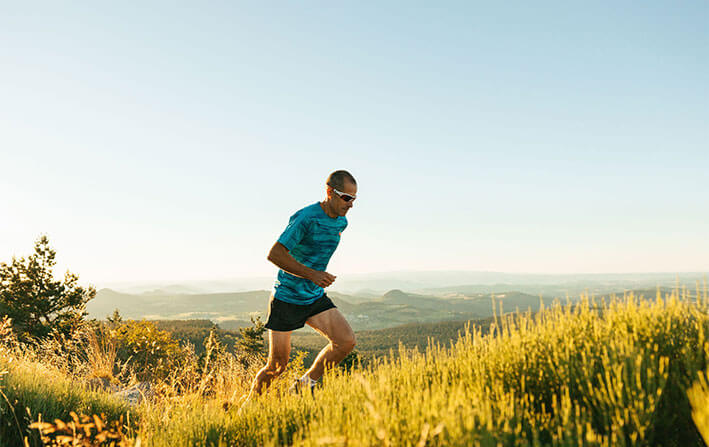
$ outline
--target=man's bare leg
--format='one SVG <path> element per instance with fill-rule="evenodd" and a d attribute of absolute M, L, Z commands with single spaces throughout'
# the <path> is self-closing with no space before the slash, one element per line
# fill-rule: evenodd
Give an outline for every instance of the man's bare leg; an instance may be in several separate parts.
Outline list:
<path fill-rule="evenodd" d="M 259 395 L 269 387 L 273 379 L 282 373 L 285 369 L 288 362 L 291 348 L 291 331 L 286 332 L 269 330 L 269 354 L 267 364 L 259 371 L 254 379 L 250 392 L 246 400 L 248 402 L 254 394 Z"/>
<path fill-rule="evenodd" d="M 342 314 L 336 308 L 332 308 L 311 317 L 305 322 L 310 326 L 328 339 L 330 342 L 326 347 L 321 350 L 310 369 L 305 373 L 313 380 L 318 380 L 323 376 L 325 368 L 337 365 L 341 361 L 351 352 L 356 343 L 354 332 Z"/>

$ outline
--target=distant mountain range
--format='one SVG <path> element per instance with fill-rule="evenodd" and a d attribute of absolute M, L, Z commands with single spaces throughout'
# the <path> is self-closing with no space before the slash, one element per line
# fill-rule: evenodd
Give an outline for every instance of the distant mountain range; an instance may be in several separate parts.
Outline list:
<path fill-rule="evenodd" d="M 110 289 L 101 289 L 87 307 L 90 317 L 102 319 L 117 309 L 125 319 L 152 319 L 159 320 L 210 319 L 225 329 L 232 329 L 250 324 L 250 316 L 259 315 L 265 320 L 267 315 L 270 292 L 263 290 L 244 292 L 209 294 L 175 294 L 156 291 L 140 294 L 121 293 Z M 448 320 L 475 319 L 488 317 L 493 314 L 493 297 L 489 294 L 477 294 L 470 296 L 457 295 L 448 297 L 414 294 L 395 289 L 375 298 L 370 299 L 333 292 L 327 293 L 355 329 L 378 329 L 413 322 L 430 322 Z M 495 295 L 496 309 L 505 312 L 530 309 L 534 311 L 539 308 L 539 297 L 517 292 L 508 292 Z"/>
<path fill-rule="evenodd" d="M 642 290 L 647 298 L 654 298 L 659 286 L 664 291 L 671 289 L 678 283 L 693 286 L 698 282 L 703 284 L 705 276 L 699 273 L 694 274 L 560 275 L 524 275 L 484 272 L 415 272 L 403 272 L 369 275 L 359 283 L 355 277 L 341 282 L 338 277 L 338 287 L 326 291 L 356 330 L 377 329 L 396 326 L 401 324 L 486 318 L 493 315 L 493 298 L 496 311 L 539 310 L 541 297 L 550 304 L 555 298 L 577 300 L 582 293 L 598 297 L 631 290 Z M 103 319 L 117 308 L 126 319 L 209 319 L 226 329 L 234 329 L 251 324 L 250 317 L 258 315 L 266 319 L 271 288 L 216 293 L 204 292 L 204 283 L 173 284 L 134 286 L 132 291 L 104 288 L 98 291 L 96 298 L 88 302 L 87 309 L 91 317 Z M 379 292 L 379 287 L 390 284 L 410 284 L 412 288 L 393 287 Z M 359 291 L 345 293 L 342 283 L 354 287 L 363 286 Z M 444 280 L 451 281 L 451 285 L 439 285 Z M 220 282 L 218 287 L 226 287 L 227 282 Z M 464 282 L 472 280 L 482 281 L 478 283 Z M 218 282 L 211 282 L 210 287 L 216 286 Z"/>
<path fill-rule="evenodd" d="M 347 316 L 349 322 L 356 330 L 385 328 L 412 322 L 433 322 L 451 320 L 478 319 L 489 317 L 493 315 L 493 302 L 496 312 L 511 312 L 517 310 L 524 311 L 528 310 L 535 311 L 539 309 L 540 303 L 540 297 L 514 291 L 495 295 L 482 293 L 469 296 L 458 295 L 447 297 L 442 297 L 409 293 L 396 289 L 386 293 L 379 298 L 357 304 L 337 304 Z M 330 296 L 338 296 L 334 292 Z"/>
<path fill-rule="evenodd" d="M 249 315 L 253 313 L 262 314 L 266 313 L 270 291 L 260 290 L 245 292 L 202 294 L 192 294 L 172 293 L 154 290 L 150 292 L 139 294 L 120 293 L 110 289 L 102 289 L 97 292 L 96 297 L 87 303 L 87 310 L 90 317 L 101 319 L 112 313 L 117 308 L 125 319 L 210 319 L 217 322 L 221 319 L 249 320 Z"/>

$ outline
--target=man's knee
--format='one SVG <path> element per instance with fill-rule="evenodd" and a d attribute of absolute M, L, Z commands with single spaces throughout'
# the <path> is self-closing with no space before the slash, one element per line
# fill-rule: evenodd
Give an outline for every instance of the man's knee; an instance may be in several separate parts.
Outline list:
<path fill-rule="evenodd" d="M 344 337 L 337 340 L 333 343 L 335 349 L 348 353 L 353 350 L 356 344 L 356 340 L 354 334 L 349 335 Z"/>

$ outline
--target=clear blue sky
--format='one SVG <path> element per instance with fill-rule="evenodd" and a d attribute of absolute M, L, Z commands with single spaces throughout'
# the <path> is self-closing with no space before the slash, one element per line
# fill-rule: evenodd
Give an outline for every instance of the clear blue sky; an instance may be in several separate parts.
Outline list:
<path fill-rule="evenodd" d="M 274 274 L 265 256 L 293 212 L 324 197 L 324 178 L 335 169 L 349 169 L 359 181 L 359 198 L 348 216 L 350 224 L 328 270 L 337 276 L 358 272 L 447 269 L 561 273 L 582 272 L 709 271 L 709 2 L 381 2 L 188 3 L 162 2 L 6 2 L 0 15 L 0 189 L 0 261 L 30 252 L 35 237 L 46 232 L 59 252 L 60 269 L 69 268 L 89 282 L 154 279 L 186 280 Z"/>

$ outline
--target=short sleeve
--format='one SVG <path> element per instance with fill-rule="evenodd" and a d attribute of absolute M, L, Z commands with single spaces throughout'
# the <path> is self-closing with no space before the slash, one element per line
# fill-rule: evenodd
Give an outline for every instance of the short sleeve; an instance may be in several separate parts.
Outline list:
<path fill-rule="evenodd" d="M 308 231 L 309 223 L 307 217 L 302 213 L 297 213 L 291 217 L 288 225 L 278 239 L 278 242 L 285 246 L 288 251 L 291 251 L 303 238 Z"/>

